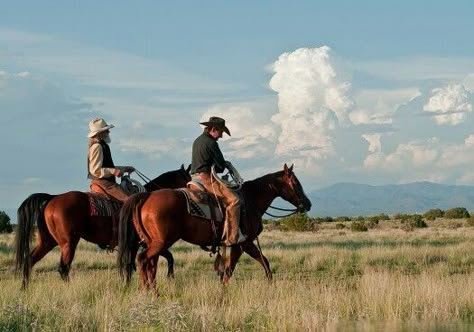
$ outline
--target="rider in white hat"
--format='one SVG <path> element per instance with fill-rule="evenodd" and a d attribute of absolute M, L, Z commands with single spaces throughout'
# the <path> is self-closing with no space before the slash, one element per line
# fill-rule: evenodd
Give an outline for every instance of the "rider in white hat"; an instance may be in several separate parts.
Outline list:
<path fill-rule="evenodd" d="M 128 198 L 128 194 L 116 183 L 116 177 L 121 177 L 126 172 L 132 172 L 136 169 L 131 166 L 115 166 L 112 157 L 109 145 L 111 141 L 109 134 L 114 125 L 108 124 L 101 118 L 97 118 L 89 122 L 89 129 L 90 131 L 88 135 L 89 139 L 88 164 L 88 178 L 92 180 L 90 186 L 92 191 L 104 192 L 109 195 L 123 202 Z"/>

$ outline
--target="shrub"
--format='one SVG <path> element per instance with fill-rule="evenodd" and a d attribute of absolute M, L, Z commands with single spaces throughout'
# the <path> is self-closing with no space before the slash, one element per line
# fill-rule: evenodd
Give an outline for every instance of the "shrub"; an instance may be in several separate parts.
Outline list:
<path fill-rule="evenodd" d="M 450 229 L 457 229 L 462 227 L 462 223 L 460 222 L 451 222 L 447 224 L 447 228 Z"/>
<path fill-rule="evenodd" d="M 336 229 L 338 229 L 338 230 L 346 228 L 346 226 L 342 223 L 337 223 L 336 225 Z"/>
<path fill-rule="evenodd" d="M 455 207 L 457 208 L 452 208 L 447 210 L 445 213 L 444 217 L 450 219 L 457 219 L 468 218 L 471 216 L 470 215 L 466 208 L 462 207 Z"/>
<path fill-rule="evenodd" d="M 4 211 L 0 211 L 0 233 L 11 233 L 13 230 L 13 228 L 10 222 L 11 219 L 10 218 Z"/>
<path fill-rule="evenodd" d="M 362 216 L 357 216 L 359 217 L 355 218 L 355 221 L 363 221 L 366 219 Z"/>
<path fill-rule="evenodd" d="M 474 217 L 471 217 L 467 219 L 467 225 L 473 227 L 474 227 Z"/>
<path fill-rule="evenodd" d="M 415 214 L 416 215 L 412 215 L 408 222 L 416 228 L 424 228 L 428 227 L 426 223 L 421 215 Z"/>
<path fill-rule="evenodd" d="M 351 218 L 346 216 L 340 216 L 336 218 L 335 221 L 338 222 L 342 222 L 351 221 Z"/>
<path fill-rule="evenodd" d="M 377 227 L 377 226 L 379 223 L 378 217 L 372 217 L 366 222 L 366 226 L 370 229 L 374 229 L 373 228 Z"/>
<path fill-rule="evenodd" d="M 373 224 L 378 224 L 380 220 L 380 216 L 372 216 L 367 219 L 368 221 L 369 222 Z"/>
<path fill-rule="evenodd" d="M 316 228 L 314 228 L 315 221 L 309 217 L 304 213 L 298 213 L 291 216 L 284 218 L 280 222 L 280 226 L 282 230 L 289 231 L 312 231 Z"/>
<path fill-rule="evenodd" d="M 385 220 L 390 220 L 390 217 L 386 214 L 382 213 L 377 216 L 378 218 L 378 220 L 387 221 Z"/>
<path fill-rule="evenodd" d="M 353 221 L 351 225 L 351 231 L 358 232 L 368 231 L 368 229 L 364 221 Z"/>
<path fill-rule="evenodd" d="M 407 214 L 402 214 L 398 213 L 394 215 L 393 219 L 398 220 L 399 220 L 403 223 L 409 220 L 412 216 L 413 215 Z"/>
<path fill-rule="evenodd" d="M 443 210 L 439 209 L 431 209 L 429 210 L 423 214 L 423 217 L 427 220 L 434 220 L 437 218 L 441 218 L 443 217 L 445 213 Z"/>

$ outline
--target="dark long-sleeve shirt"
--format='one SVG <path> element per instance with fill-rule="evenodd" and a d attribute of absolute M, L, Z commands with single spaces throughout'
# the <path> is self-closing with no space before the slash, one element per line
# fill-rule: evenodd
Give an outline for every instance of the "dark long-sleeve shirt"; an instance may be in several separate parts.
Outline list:
<path fill-rule="evenodd" d="M 215 170 L 219 173 L 224 171 L 225 167 L 225 161 L 222 153 L 216 140 L 205 132 L 193 141 L 192 151 L 192 155 L 191 174 L 198 173 L 210 173 L 212 165 L 215 164 Z"/>

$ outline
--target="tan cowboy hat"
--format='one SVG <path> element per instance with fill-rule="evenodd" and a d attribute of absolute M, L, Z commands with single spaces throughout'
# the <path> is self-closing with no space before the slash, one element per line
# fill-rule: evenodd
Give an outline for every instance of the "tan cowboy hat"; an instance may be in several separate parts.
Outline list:
<path fill-rule="evenodd" d="M 110 124 L 108 125 L 103 118 L 97 118 L 89 122 L 89 127 L 90 133 L 89 131 L 88 137 L 91 138 L 98 134 L 99 133 L 110 129 L 114 127 L 114 125 Z"/>
<path fill-rule="evenodd" d="M 204 122 L 200 122 L 200 124 L 209 127 L 214 127 L 220 129 L 221 129 L 225 132 L 230 136 L 231 136 L 229 129 L 225 126 L 225 120 L 219 117 L 213 116 L 211 117 L 210 117 L 208 121 Z"/>

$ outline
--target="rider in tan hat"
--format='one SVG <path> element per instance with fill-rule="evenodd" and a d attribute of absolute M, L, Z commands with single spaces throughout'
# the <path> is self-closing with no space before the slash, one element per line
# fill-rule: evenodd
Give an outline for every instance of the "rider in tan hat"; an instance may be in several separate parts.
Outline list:
<path fill-rule="evenodd" d="M 199 123 L 205 126 L 204 131 L 193 143 L 192 150 L 192 155 L 191 174 L 193 179 L 199 182 L 205 187 L 208 192 L 214 194 L 222 200 L 226 208 L 226 218 L 224 230 L 225 241 L 225 245 L 228 246 L 243 242 L 247 239 L 241 232 L 239 227 L 240 215 L 240 200 L 237 194 L 231 189 L 224 184 L 211 178 L 211 167 L 214 165 L 216 173 L 220 173 L 224 171 L 226 167 L 226 163 L 217 142 L 222 136 L 225 131 L 230 137 L 230 132 L 225 124 L 225 120 L 219 117 L 209 117 L 209 121 Z"/>
<path fill-rule="evenodd" d="M 88 178 L 92 180 L 90 186 L 92 191 L 104 192 L 113 197 L 123 202 L 127 199 L 128 195 L 116 182 L 116 177 L 121 177 L 126 172 L 133 172 L 135 168 L 131 166 L 115 166 L 112 157 L 109 145 L 111 141 L 109 134 L 110 130 L 115 125 L 108 124 L 101 118 L 97 118 L 89 122 L 89 129 L 90 131 L 88 135 L 89 139 L 88 164 Z"/>

